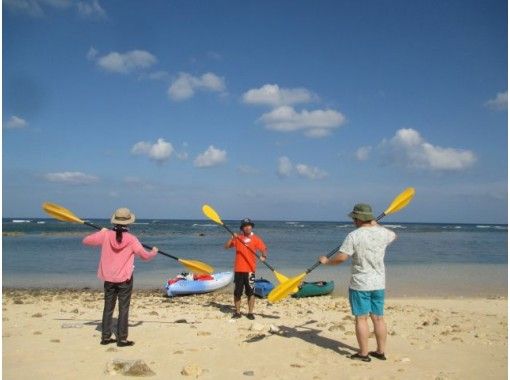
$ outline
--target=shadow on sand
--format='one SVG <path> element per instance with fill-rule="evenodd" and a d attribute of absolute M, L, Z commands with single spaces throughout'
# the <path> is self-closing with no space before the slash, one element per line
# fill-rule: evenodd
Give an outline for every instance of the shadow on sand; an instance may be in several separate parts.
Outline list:
<path fill-rule="evenodd" d="M 101 331 L 102 320 L 79 319 L 63 318 L 56 318 L 55 320 L 59 321 L 74 322 L 84 322 L 80 325 L 87 326 L 95 326 L 95 331 Z M 174 321 L 147 321 L 141 320 L 134 322 L 129 322 L 128 325 L 130 327 L 136 327 L 140 326 L 145 323 L 171 324 L 196 324 L 202 322 L 189 322 L 184 319 L 179 319 Z M 112 318 L 112 325 L 117 327 L 117 318 Z"/>
<path fill-rule="evenodd" d="M 234 306 L 230 304 L 223 304 L 213 301 L 211 301 L 206 304 L 206 306 L 216 307 L 221 312 L 224 314 L 233 314 L 235 310 Z M 264 318 L 271 319 L 280 319 L 280 317 L 279 316 L 263 314 L 261 313 L 254 312 L 254 315 L 257 316 Z"/>
<path fill-rule="evenodd" d="M 349 356 L 358 351 L 357 348 L 336 340 L 318 335 L 323 331 L 315 328 L 307 327 L 303 325 L 292 327 L 285 326 L 278 326 L 280 331 L 279 335 L 288 338 L 298 338 L 315 345 L 327 349 L 329 349 L 341 355 Z"/>
<path fill-rule="evenodd" d="M 323 330 L 305 326 L 308 324 L 314 323 L 317 321 L 309 321 L 307 323 L 293 327 L 286 326 L 282 325 L 278 326 L 279 332 L 275 335 L 285 338 L 297 338 L 320 347 L 331 350 L 343 356 L 349 356 L 358 351 L 356 347 L 351 346 L 342 342 L 319 335 Z M 271 336 L 262 333 L 251 337 L 244 342 L 248 343 L 252 343 L 260 341 Z"/>

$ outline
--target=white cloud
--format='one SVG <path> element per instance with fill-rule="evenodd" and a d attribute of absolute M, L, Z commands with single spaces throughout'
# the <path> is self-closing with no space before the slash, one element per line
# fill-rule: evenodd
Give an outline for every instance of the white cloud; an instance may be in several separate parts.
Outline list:
<path fill-rule="evenodd" d="M 51 7 L 58 9 L 65 9 L 69 8 L 72 4 L 73 3 L 72 0 L 39 0 L 39 3 L 44 4 Z"/>
<path fill-rule="evenodd" d="M 183 142 L 181 146 L 180 150 L 175 152 L 177 159 L 182 160 L 180 161 L 185 161 L 188 159 L 189 155 L 187 151 L 188 145 L 188 143 L 184 142 Z"/>
<path fill-rule="evenodd" d="M 360 161 L 364 161 L 369 159 L 370 153 L 372 149 L 372 147 L 370 146 L 363 146 L 357 149 L 355 154 L 356 158 Z"/>
<path fill-rule="evenodd" d="M 132 72 L 136 70 L 148 68 L 156 63 L 157 61 L 156 57 L 147 51 L 139 50 L 134 50 L 124 53 L 112 52 L 96 60 L 96 64 L 107 71 L 124 74 Z"/>
<path fill-rule="evenodd" d="M 419 132 L 413 129 L 400 129 L 396 133 L 390 140 L 383 140 L 379 147 L 382 151 L 393 163 L 410 167 L 424 169 L 435 170 L 439 171 L 444 170 L 463 170 L 473 165 L 477 159 L 474 153 L 468 150 L 441 147 L 433 145 L 423 139 Z"/>
<path fill-rule="evenodd" d="M 211 167 L 219 165 L 225 163 L 227 160 L 227 153 L 225 150 L 221 150 L 216 148 L 211 144 L 206 151 L 200 154 L 195 158 L 194 162 L 194 166 L 200 168 Z"/>
<path fill-rule="evenodd" d="M 106 18 L 106 13 L 97 0 L 84 0 L 80 1 L 70 0 L 4 0 L 3 2 L 10 11 L 18 13 L 22 13 L 34 17 L 41 17 L 45 16 L 45 9 L 50 8 L 58 10 L 65 10 L 70 9 L 75 6 L 75 10 L 81 15 L 87 18 L 103 19 Z"/>
<path fill-rule="evenodd" d="M 316 100 L 317 96 L 305 88 L 297 88 L 291 89 L 281 88 L 276 84 L 266 84 L 257 89 L 251 89 L 243 94 L 243 102 L 247 104 L 253 104 L 268 105 L 274 107 L 297 104 L 300 103 L 307 103 Z"/>
<path fill-rule="evenodd" d="M 296 112 L 293 107 L 287 106 L 281 106 L 267 113 L 263 114 L 259 120 L 265 124 L 267 129 L 283 132 L 290 132 L 302 130 L 306 136 L 315 138 L 329 135 L 333 129 L 337 128 L 345 122 L 345 117 L 339 112 L 330 109 L 324 110 L 315 110 L 311 111 L 303 110 L 300 112 Z"/>
<path fill-rule="evenodd" d="M 176 156 L 179 160 L 183 161 L 187 160 L 189 156 L 187 152 L 183 151 L 184 152 L 178 152 L 177 151 Z"/>
<path fill-rule="evenodd" d="M 292 174 L 293 170 L 293 166 L 289 158 L 285 156 L 278 158 L 278 162 L 277 173 L 280 178 L 288 177 Z"/>
<path fill-rule="evenodd" d="M 124 184 L 130 188 L 134 189 L 143 190 L 155 190 L 156 187 L 152 184 L 145 180 L 143 180 L 137 177 L 125 177 L 123 181 Z"/>
<path fill-rule="evenodd" d="M 171 84 L 168 90 L 168 94 L 170 98 L 176 101 L 188 99 L 194 95 L 194 88 L 193 81 L 194 81 L 192 76 L 188 74 L 181 73 L 178 78 Z"/>
<path fill-rule="evenodd" d="M 193 96 L 197 90 L 204 90 L 223 93 L 226 89 L 224 78 L 218 76 L 213 73 L 208 72 L 199 77 L 196 77 L 190 74 L 180 72 L 178 77 L 170 86 L 168 90 L 168 94 L 171 99 L 175 101 L 180 101 L 185 100 Z"/>
<path fill-rule="evenodd" d="M 156 143 L 153 144 L 149 142 L 141 141 L 135 144 L 131 149 L 131 153 L 137 155 L 146 155 L 151 159 L 160 162 L 166 161 L 171 155 L 175 150 L 170 142 L 166 142 L 163 138 L 159 138 Z"/>
<path fill-rule="evenodd" d="M 88 52 L 87 53 L 86 58 L 87 56 L 87 60 L 94 61 L 98 54 L 98 52 L 94 47 L 90 47 Z"/>
<path fill-rule="evenodd" d="M 81 172 L 57 172 L 53 173 L 48 173 L 43 176 L 47 181 L 52 182 L 68 184 L 73 185 L 86 185 L 94 183 L 99 181 L 99 178 L 95 176 L 85 174 Z"/>
<path fill-rule="evenodd" d="M 287 156 L 283 156 L 278 159 L 277 174 L 280 178 L 284 178 L 289 177 L 294 173 L 301 177 L 311 179 L 311 180 L 322 179 L 328 176 L 327 172 L 319 168 L 300 163 L 295 165 L 291 161 Z"/>
<path fill-rule="evenodd" d="M 494 99 L 492 99 L 488 100 L 485 104 L 485 106 L 495 110 L 507 110 L 508 108 L 508 92 L 503 92 L 505 93 L 498 93 Z"/>
<path fill-rule="evenodd" d="M 28 122 L 25 120 L 17 116 L 13 115 L 6 123 L 6 128 L 13 129 L 17 129 L 24 128 L 28 126 Z"/>
<path fill-rule="evenodd" d="M 325 171 L 316 167 L 312 167 L 304 164 L 297 164 L 296 166 L 296 170 L 299 176 L 314 180 L 317 179 L 322 179 L 328 176 L 328 173 Z"/>
<path fill-rule="evenodd" d="M 221 54 L 217 52 L 213 51 L 210 51 L 206 54 L 208 58 L 217 61 L 221 61 L 223 58 Z"/>
<path fill-rule="evenodd" d="M 248 165 L 240 165 L 237 167 L 237 171 L 242 174 L 247 175 L 255 175 L 260 173 L 260 171 L 258 169 Z"/>
<path fill-rule="evenodd" d="M 149 73 L 143 73 L 140 75 L 140 79 L 146 79 L 158 81 L 167 81 L 170 79 L 170 75 L 167 71 L 161 70 Z"/>
<path fill-rule="evenodd" d="M 78 13 L 84 17 L 94 19 L 106 19 L 106 13 L 104 9 L 100 5 L 98 0 L 93 0 L 89 1 L 78 1 L 77 6 Z"/>
<path fill-rule="evenodd" d="M 40 17 L 44 15 L 44 11 L 37 0 L 4 0 L 3 3 L 10 11 L 18 13 L 23 13 L 33 17 Z"/>

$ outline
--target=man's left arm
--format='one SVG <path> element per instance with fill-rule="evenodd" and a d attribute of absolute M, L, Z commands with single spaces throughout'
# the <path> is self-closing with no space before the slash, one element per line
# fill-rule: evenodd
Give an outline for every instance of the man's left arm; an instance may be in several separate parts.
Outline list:
<path fill-rule="evenodd" d="M 267 248 L 265 244 L 262 239 L 259 239 L 259 245 L 258 249 L 261 253 L 261 260 L 265 260 L 267 257 Z"/>

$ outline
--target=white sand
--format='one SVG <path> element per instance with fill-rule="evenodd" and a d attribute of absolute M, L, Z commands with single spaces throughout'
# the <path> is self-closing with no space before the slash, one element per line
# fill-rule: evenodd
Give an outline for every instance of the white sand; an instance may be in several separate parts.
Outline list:
<path fill-rule="evenodd" d="M 503 379 L 507 377 L 507 298 L 452 298 L 448 299 L 414 298 L 388 299 L 386 305 L 386 318 L 389 332 L 387 354 L 388 360 L 384 362 L 373 359 L 371 363 L 354 361 L 345 356 L 354 352 L 357 345 L 347 299 L 326 297 L 302 299 L 288 299 L 275 305 L 257 299 L 255 323 L 245 318 L 230 320 L 232 299 L 230 294 L 212 294 L 168 299 L 156 291 L 134 291 L 130 316 L 130 338 L 136 342 L 134 347 L 99 346 L 103 295 L 97 291 L 3 290 L 3 379 L 84 379 L 123 378 L 106 371 L 108 364 L 115 360 L 141 359 L 155 372 L 154 379 L 187 378 L 180 373 L 184 367 L 194 368 L 200 379 L 371 379 L 478 379 L 482 378 Z M 273 324 L 280 332 L 272 335 L 268 330 Z M 375 339 L 370 339 L 371 348 L 375 348 Z M 183 318 L 188 323 L 174 323 Z"/>

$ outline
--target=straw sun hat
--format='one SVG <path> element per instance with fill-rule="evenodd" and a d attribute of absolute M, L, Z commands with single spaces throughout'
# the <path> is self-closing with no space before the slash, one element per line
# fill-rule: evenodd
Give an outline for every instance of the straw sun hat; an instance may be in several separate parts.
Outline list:
<path fill-rule="evenodd" d="M 127 208 L 120 208 L 116 210 L 112 216 L 111 221 L 112 224 L 124 225 L 128 225 L 134 222 L 135 220 L 135 214 L 134 214 Z"/>

